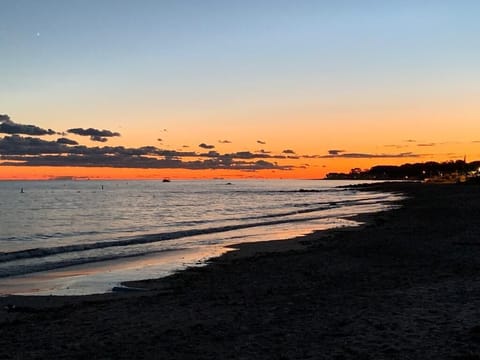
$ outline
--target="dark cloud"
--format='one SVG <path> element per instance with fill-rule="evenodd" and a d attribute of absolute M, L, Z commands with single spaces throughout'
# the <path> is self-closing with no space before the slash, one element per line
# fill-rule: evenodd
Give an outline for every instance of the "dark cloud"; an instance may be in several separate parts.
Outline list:
<path fill-rule="evenodd" d="M 0 139 L 0 154 L 9 155 L 28 155 L 51 154 L 60 154 L 69 152 L 69 148 L 63 144 L 52 141 L 48 141 L 37 138 L 29 137 L 22 137 L 18 135 L 13 135 L 11 136 L 6 136 Z"/>
<path fill-rule="evenodd" d="M 48 141 L 41 139 L 30 137 L 22 137 L 18 135 L 12 135 L 0 139 L 0 153 L 7 155 L 26 155 L 59 154 L 63 154 L 67 153 L 81 155 L 111 155 L 134 156 L 163 156 L 161 157 L 198 156 L 193 152 L 179 152 L 168 150 L 163 150 L 152 146 L 148 146 L 137 148 L 126 148 L 122 146 L 111 147 L 107 146 L 101 147 L 87 147 L 82 145 L 74 146 L 66 146 L 65 140 L 57 141 Z"/>
<path fill-rule="evenodd" d="M 206 153 L 186 152 L 162 149 L 152 146 L 148 146 L 137 148 L 127 148 L 120 146 L 89 147 L 82 145 L 74 145 L 71 139 L 61 138 L 56 141 L 49 141 L 32 137 L 22 137 L 18 135 L 0 137 L 0 157 L 3 166 L 64 166 L 87 167 L 138 168 L 174 168 L 197 169 L 229 169 L 251 171 L 266 169 L 290 170 L 294 167 L 290 165 L 279 165 L 259 158 L 267 158 L 271 155 L 246 152 L 230 154 L 221 154 L 215 151 L 210 151 Z"/>
<path fill-rule="evenodd" d="M 258 168 L 269 169 L 273 169 L 278 167 L 279 166 L 272 163 L 268 162 L 264 160 L 259 160 L 255 162 L 255 164 Z"/>
<path fill-rule="evenodd" d="M 182 161 L 173 159 L 159 159 L 143 156 L 130 156 L 122 154 L 109 155 L 105 154 L 69 154 L 64 156 L 58 155 L 44 155 L 33 157 L 22 157 L 18 156 L 14 157 L 10 157 L 2 156 L 3 160 L 11 160 L 16 162 L 14 164 L 19 165 L 17 162 L 22 161 L 24 166 L 63 166 L 86 167 L 101 167 L 124 168 L 160 168 L 165 167 L 178 168 Z M 10 165 L 7 161 L 1 165 Z"/>
<path fill-rule="evenodd" d="M 243 159 L 254 159 L 260 157 L 269 157 L 268 155 L 262 154 L 257 154 L 247 151 L 241 151 L 234 153 L 228 155 L 232 157 L 232 158 Z"/>
<path fill-rule="evenodd" d="M 266 143 L 266 142 L 261 140 L 257 140 L 257 143 L 260 144 L 265 145 Z"/>
<path fill-rule="evenodd" d="M 404 142 L 413 143 L 417 142 L 416 141 L 416 140 L 411 139 L 408 139 L 404 140 Z"/>
<path fill-rule="evenodd" d="M 221 155 L 216 151 L 208 151 L 210 152 L 206 153 L 199 154 L 199 156 L 204 157 L 218 157 Z"/>
<path fill-rule="evenodd" d="M 297 159 L 301 157 L 294 155 L 271 154 L 270 152 L 263 151 L 253 152 L 245 151 L 242 151 L 238 152 L 227 154 L 227 155 L 232 157 L 236 159 Z"/>
<path fill-rule="evenodd" d="M 230 154 L 222 154 L 214 150 L 215 146 L 204 143 L 199 144 L 200 148 L 210 150 L 205 153 L 198 153 L 194 151 L 180 151 L 160 149 L 153 146 L 147 146 L 136 148 L 126 148 L 122 146 L 100 146 L 88 147 L 80 144 L 76 141 L 66 137 L 66 133 L 84 136 L 89 136 L 92 141 L 105 142 L 112 137 L 120 136 L 119 133 L 108 130 L 102 130 L 91 128 L 70 128 L 55 141 L 49 141 L 31 136 L 52 135 L 57 133 L 50 129 L 46 130 L 34 125 L 15 124 L 8 115 L 0 115 L 0 132 L 11 135 L 0 138 L 0 158 L 3 166 L 60 166 L 130 168 L 174 168 L 197 169 L 231 169 L 249 171 L 268 169 L 290 170 L 294 167 L 290 165 L 280 165 L 275 162 L 266 161 L 270 158 L 279 159 L 285 159 L 291 156 L 279 155 L 272 155 L 264 150 L 253 153 L 248 151 L 242 151 Z M 219 140 L 219 143 L 229 144 L 230 140 Z M 293 151 L 287 152 L 294 155 Z M 19 136 L 21 134 L 30 136 Z M 163 141 L 159 137 L 158 141 Z M 184 148 L 189 146 L 184 144 Z"/>
<path fill-rule="evenodd" d="M 411 153 L 413 152 L 404 152 L 406 153 L 392 154 L 380 154 L 358 153 L 343 153 L 336 155 L 331 154 L 320 156 L 320 158 L 355 158 L 359 159 L 382 158 L 407 158 L 418 157 L 422 156 L 422 155 Z"/>
<path fill-rule="evenodd" d="M 294 154 L 296 153 L 292 150 L 290 149 L 286 149 L 282 151 L 282 153 L 287 154 Z"/>
<path fill-rule="evenodd" d="M 384 147 L 396 148 L 398 149 L 407 147 L 407 145 L 403 145 L 391 144 L 386 144 L 388 145 L 384 145 Z"/>
<path fill-rule="evenodd" d="M 214 145 L 204 144 L 206 143 L 202 143 L 198 145 L 200 148 L 207 149 L 212 149 L 216 147 Z"/>
<path fill-rule="evenodd" d="M 266 152 L 258 152 L 254 153 L 249 151 L 241 151 L 233 153 L 227 154 L 225 155 L 237 159 L 264 159 L 268 158 L 273 159 L 283 159 L 288 158 L 284 155 L 272 155 Z"/>
<path fill-rule="evenodd" d="M 98 154 L 89 154 L 85 155 L 73 154 L 69 154 L 65 156 L 57 155 L 44 155 L 33 157 L 29 157 L 6 155 L 1 156 L 3 166 L 15 165 L 16 166 L 64 166 L 87 167 L 137 168 L 180 168 L 196 170 L 197 169 L 217 169 L 250 170 L 275 169 L 289 170 L 294 167 L 289 166 L 282 166 L 262 160 L 252 162 L 242 161 L 233 161 L 229 158 L 214 158 L 202 160 L 188 161 L 183 161 L 179 159 L 159 159 L 143 156 L 129 156 L 118 154 L 114 155 Z"/>
<path fill-rule="evenodd" d="M 68 129 L 67 132 L 70 133 L 82 136 L 90 136 L 93 141 L 102 141 L 103 143 L 103 140 L 95 140 L 92 138 L 102 139 L 100 138 L 117 137 L 121 134 L 117 132 L 113 132 L 109 130 L 100 130 L 92 128 L 85 129 L 81 128 L 71 128 L 73 129 Z"/>
<path fill-rule="evenodd" d="M 77 141 L 66 138 L 59 138 L 58 140 L 57 138 L 57 143 L 61 144 L 72 145 L 78 145 L 79 143 Z"/>
<path fill-rule="evenodd" d="M 267 169 L 290 170 L 295 168 L 291 165 L 280 165 L 267 159 L 276 159 L 299 158 L 295 156 L 273 155 L 263 149 L 256 152 L 242 151 L 229 154 L 222 154 L 214 150 L 215 146 L 201 142 L 199 148 L 210 150 L 202 154 L 195 151 L 183 151 L 160 149 L 154 146 L 147 146 L 136 148 L 126 148 L 122 146 L 98 146 L 88 147 L 68 138 L 66 134 L 73 134 L 83 136 L 89 136 L 92 141 L 105 142 L 112 137 L 120 136 L 119 133 L 108 130 L 102 130 L 91 128 L 72 128 L 63 133 L 58 133 L 50 129 L 46 130 L 34 125 L 15 124 L 8 115 L 0 115 L 0 132 L 10 135 L 0 138 L 0 158 L 2 166 L 58 166 L 130 168 L 174 168 L 197 169 L 231 169 L 249 171 Z M 56 141 L 49 141 L 31 136 L 52 135 L 57 134 L 61 136 Z M 232 143 L 228 140 L 219 140 L 219 143 Z M 285 154 L 294 154 L 293 150 L 286 150 Z M 185 144 L 183 148 L 189 147 Z"/>
<path fill-rule="evenodd" d="M 438 145 L 435 143 L 420 143 L 418 144 L 417 145 L 417 146 L 422 147 L 432 147 Z"/>
<path fill-rule="evenodd" d="M 338 154 L 343 153 L 346 151 L 344 150 L 330 149 L 332 150 L 328 150 L 328 153 L 331 155 L 340 155 Z"/>
<path fill-rule="evenodd" d="M 224 144 L 229 144 L 232 142 L 228 140 L 220 140 L 217 142 Z"/>
<path fill-rule="evenodd" d="M 98 142 L 106 142 L 109 140 L 105 137 L 95 135 L 91 135 L 93 136 L 90 136 L 90 140 Z"/>
<path fill-rule="evenodd" d="M 51 129 L 44 129 L 34 125 L 29 125 L 19 124 L 12 121 L 8 115 L 2 114 L 4 115 L 0 115 L 0 133 L 7 134 L 20 134 L 36 136 L 52 135 L 57 133 Z"/>

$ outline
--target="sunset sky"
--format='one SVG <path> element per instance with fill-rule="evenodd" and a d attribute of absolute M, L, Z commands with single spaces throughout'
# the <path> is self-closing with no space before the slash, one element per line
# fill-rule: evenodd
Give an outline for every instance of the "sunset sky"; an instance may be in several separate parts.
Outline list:
<path fill-rule="evenodd" d="M 92 0 L 0 0 L 0 179 L 47 178 L 66 176 L 97 178 L 188 178 L 237 177 L 322 178 L 327 172 L 348 171 L 354 167 L 367 168 L 374 165 L 463 159 L 480 161 L 480 1 L 341 0 L 337 1 L 245 0 L 240 1 Z"/>

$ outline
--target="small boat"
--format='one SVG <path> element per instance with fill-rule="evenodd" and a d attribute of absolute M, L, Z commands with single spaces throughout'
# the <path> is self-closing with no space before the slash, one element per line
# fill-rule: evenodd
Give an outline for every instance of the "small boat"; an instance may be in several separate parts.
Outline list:
<path fill-rule="evenodd" d="M 171 182 L 171 180 L 167 178 L 164 178 L 162 181 L 162 182 L 167 183 L 167 182 Z"/>

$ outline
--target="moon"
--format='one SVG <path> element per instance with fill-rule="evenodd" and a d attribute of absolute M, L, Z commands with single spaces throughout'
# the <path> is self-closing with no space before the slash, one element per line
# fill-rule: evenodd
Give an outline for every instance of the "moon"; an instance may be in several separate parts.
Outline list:
<path fill-rule="evenodd" d="M 36 35 L 38 37 L 40 37 L 40 32 L 37 32 Z"/>

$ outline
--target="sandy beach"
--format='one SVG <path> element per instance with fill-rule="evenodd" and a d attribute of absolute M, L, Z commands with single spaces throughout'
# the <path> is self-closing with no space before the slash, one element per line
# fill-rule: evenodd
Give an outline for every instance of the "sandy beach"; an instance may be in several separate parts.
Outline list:
<path fill-rule="evenodd" d="M 167 359 L 480 359 L 480 187 L 476 185 L 431 185 L 415 183 L 372 184 L 369 189 L 395 191 L 408 195 L 400 209 L 365 217 L 364 227 L 320 232 L 290 240 L 240 245 L 238 249 L 212 261 L 208 266 L 189 269 L 166 278 L 127 284 L 146 290 L 80 297 L 26 297 L 12 296 L 0 298 L 0 359 L 130 359 L 134 358 Z"/>

